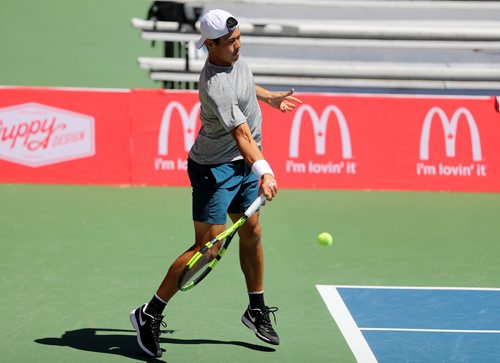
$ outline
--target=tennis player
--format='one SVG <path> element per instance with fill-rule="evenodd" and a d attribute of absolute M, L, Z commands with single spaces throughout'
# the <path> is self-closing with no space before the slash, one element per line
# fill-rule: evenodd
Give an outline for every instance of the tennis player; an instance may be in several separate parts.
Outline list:
<path fill-rule="evenodd" d="M 261 152 L 261 136 L 262 116 L 258 99 L 284 112 L 292 111 L 300 100 L 292 96 L 293 89 L 287 92 L 272 92 L 255 85 L 252 72 L 240 57 L 240 31 L 238 21 L 229 13 L 223 10 L 211 10 L 203 16 L 200 22 L 201 36 L 196 44 L 199 49 L 204 45 L 208 48 L 208 58 L 199 78 L 199 96 L 201 103 L 201 128 L 189 153 L 188 172 L 192 188 L 192 211 L 196 243 L 175 260 L 151 301 L 132 311 L 129 317 L 136 331 L 139 345 L 148 355 L 159 357 L 163 354 L 160 345 L 160 327 L 165 326 L 163 312 L 167 303 L 178 290 L 177 281 L 188 260 L 206 242 L 225 230 L 227 214 L 235 222 L 256 198 L 259 192 L 264 194 L 269 201 L 277 195 L 278 185 L 271 167 Z M 250 303 L 242 316 L 242 322 L 262 340 L 277 346 L 280 340 L 271 323 L 270 317 L 279 309 L 265 305 L 264 291 L 263 252 L 261 242 L 261 227 L 258 211 L 239 229 L 240 247 L 240 265 L 244 274 Z"/>

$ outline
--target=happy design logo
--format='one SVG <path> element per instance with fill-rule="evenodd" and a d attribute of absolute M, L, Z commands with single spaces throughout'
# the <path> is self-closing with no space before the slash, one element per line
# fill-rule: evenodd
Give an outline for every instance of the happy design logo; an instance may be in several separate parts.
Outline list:
<path fill-rule="evenodd" d="M 94 117 L 37 103 L 26 103 L 0 109 L 0 159 L 29 167 L 40 167 L 92 156 L 95 154 Z"/>

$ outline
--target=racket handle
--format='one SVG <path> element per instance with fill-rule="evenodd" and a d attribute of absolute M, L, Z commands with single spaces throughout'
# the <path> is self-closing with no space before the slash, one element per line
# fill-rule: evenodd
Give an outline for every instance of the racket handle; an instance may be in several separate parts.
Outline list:
<path fill-rule="evenodd" d="M 265 195 L 264 194 L 260 194 L 258 197 L 250 206 L 244 213 L 244 215 L 248 218 L 252 215 L 260 208 L 262 204 L 266 199 Z"/>

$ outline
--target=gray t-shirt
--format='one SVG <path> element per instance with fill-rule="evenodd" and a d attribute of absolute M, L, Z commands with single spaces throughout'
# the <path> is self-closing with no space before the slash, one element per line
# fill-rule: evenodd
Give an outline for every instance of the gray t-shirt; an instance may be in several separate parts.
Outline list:
<path fill-rule="evenodd" d="M 246 121 L 255 140 L 261 148 L 261 136 L 262 114 L 257 100 L 253 75 L 246 63 L 240 58 L 233 66 L 225 67 L 214 65 L 206 61 L 205 65 L 201 72 L 199 83 L 199 95 L 201 103 L 201 128 L 189 153 L 191 159 L 200 164 L 217 164 L 243 159 L 230 132 L 234 128 Z"/>

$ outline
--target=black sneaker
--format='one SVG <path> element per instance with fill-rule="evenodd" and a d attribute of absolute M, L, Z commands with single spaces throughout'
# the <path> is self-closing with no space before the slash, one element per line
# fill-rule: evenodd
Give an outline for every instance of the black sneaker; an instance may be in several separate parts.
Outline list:
<path fill-rule="evenodd" d="M 255 332 L 255 334 L 257 337 L 265 342 L 275 345 L 279 345 L 280 340 L 277 334 L 273 328 L 269 316 L 270 312 L 273 316 L 275 324 L 276 322 L 276 318 L 274 313 L 279 309 L 276 307 L 270 307 L 265 306 L 262 310 L 260 309 L 252 309 L 248 307 L 241 319 L 244 324 L 250 329 Z"/>
<path fill-rule="evenodd" d="M 155 315 L 147 314 L 145 310 L 147 303 L 130 312 L 130 320 L 137 333 L 137 341 L 142 350 L 149 355 L 155 357 L 162 357 L 162 350 L 159 345 L 160 337 L 160 326 L 166 327 L 167 325 L 163 320 L 164 316 L 153 314 Z"/>

